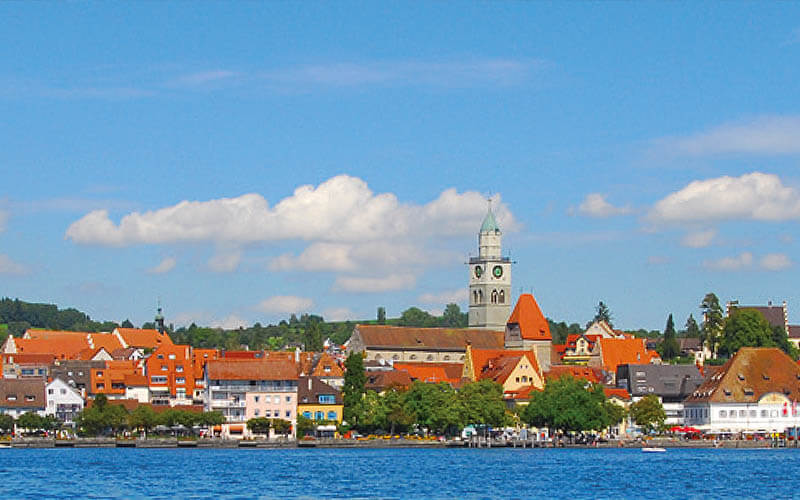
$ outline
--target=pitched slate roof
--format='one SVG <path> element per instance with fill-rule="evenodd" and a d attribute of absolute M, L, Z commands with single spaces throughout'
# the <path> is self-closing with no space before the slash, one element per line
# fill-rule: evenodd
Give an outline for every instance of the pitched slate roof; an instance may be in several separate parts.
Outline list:
<path fill-rule="evenodd" d="M 800 338 L 800 325 L 789 325 L 788 337 L 791 338 L 796 339 Z"/>
<path fill-rule="evenodd" d="M 393 366 L 395 370 L 407 372 L 412 380 L 417 380 L 431 383 L 446 382 L 452 384 L 458 384 L 462 377 L 463 367 L 463 363 L 442 363 L 420 362 L 395 362 Z"/>
<path fill-rule="evenodd" d="M 785 305 L 750 306 L 748 305 L 731 305 L 728 312 L 731 313 L 736 309 L 742 310 L 745 309 L 754 310 L 760 312 L 772 327 L 778 326 L 786 329 L 786 323 L 787 321 Z"/>
<path fill-rule="evenodd" d="M 519 325 L 521 335 L 523 339 L 530 340 L 552 340 L 549 324 L 543 314 L 532 294 L 521 294 L 507 322 L 508 326 Z"/>
<path fill-rule="evenodd" d="M 616 379 L 619 386 L 623 380 L 627 383 L 626 389 L 634 396 L 644 396 L 648 394 L 654 394 L 665 400 L 674 401 L 680 401 L 690 394 L 703 383 L 704 378 L 696 365 L 665 365 L 643 364 L 629 364 L 618 366 Z"/>
<path fill-rule="evenodd" d="M 398 348 L 410 350 L 439 350 L 464 351 L 468 342 L 475 348 L 501 348 L 504 344 L 504 332 L 470 329 L 433 328 L 403 327 L 384 325 L 357 325 L 356 327 L 365 345 L 369 348 Z"/>
<path fill-rule="evenodd" d="M 712 375 L 685 400 L 686 402 L 751 403 L 757 402 L 767 393 L 779 393 L 794 401 L 800 400 L 800 366 L 778 348 L 765 348 L 743 347 L 718 371 Z"/>
<path fill-rule="evenodd" d="M 220 359 L 216 360 L 209 360 L 206 365 L 209 379 L 214 380 L 298 380 L 297 369 L 294 362 L 282 359 L 265 360 L 261 359 Z"/>

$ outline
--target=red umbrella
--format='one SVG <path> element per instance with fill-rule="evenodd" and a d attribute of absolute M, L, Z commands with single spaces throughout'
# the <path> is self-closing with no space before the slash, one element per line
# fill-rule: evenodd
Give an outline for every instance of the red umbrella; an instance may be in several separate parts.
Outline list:
<path fill-rule="evenodd" d="M 670 432 L 683 432 L 684 430 L 684 428 L 680 426 L 674 426 L 670 428 Z"/>
<path fill-rule="evenodd" d="M 696 428 L 687 426 L 683 428 L 683 432 L 690 433 L 702 433 L 702 431 Z"/>

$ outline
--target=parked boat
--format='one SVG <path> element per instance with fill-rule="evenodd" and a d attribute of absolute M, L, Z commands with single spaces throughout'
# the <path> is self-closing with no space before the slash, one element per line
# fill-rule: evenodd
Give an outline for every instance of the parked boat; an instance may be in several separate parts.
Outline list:
<path fill-rule="evenodd" d="M 642 450 L 644 452 L 652 452 L 650 453 L 657 452 L 665 452 L 666 450 L 665 448 L 657 447 L 643 447 Z"/>

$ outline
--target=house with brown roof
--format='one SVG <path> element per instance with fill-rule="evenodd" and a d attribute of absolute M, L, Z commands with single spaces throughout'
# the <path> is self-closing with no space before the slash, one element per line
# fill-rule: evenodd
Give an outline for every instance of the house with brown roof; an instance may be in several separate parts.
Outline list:
<path fill-rule="evenodd" d="M 2 378 L 23 378 L 32 377 L 47 378 L 49 373 L 49 369 L 55 358 L 53 354 L 25 354 L 3 353 L 0 357 L 2 361 Z"/>
<path fill-rule="evenodd" d="M 220 411 L 225 417 L 227 423 L 221 427 L 222 435 L 232 437 L 243 437 L 247 435 L 245 424 L 248 418 L 259 417 L 280 418 L 292 422 L 293 430 L 296 422 L 298 379 L 297 367 L 293 359 L 277 358 L 273 359 L 225 359 L 209 360 L 205 366 L 206 407 L 208 411 Z"/>
<path fill-rule="evenodd" d="M 45 395 L 46 378 L 23 378 L 21 379 L 0 379 L 0 414 L 7 414 L 15 418 L 15 419 L 28 412 L 33 412 L 43 416 L 46 404 Z"/>
<path fill-rule="evenodd" d="M 473 348 L 490 349 L 503 349 L 504 332 L 472 329 L 403 327 L 384 325 L 356 325 L 348 343 L 348 355 L 353 352 L 365 353 L 365 361 L 372 361 L 437 362 L 463 363 L 467 344 L 471 344 Z"/>
<path fill-rule="evenodd" d="M 408 388 L 413 382 L 410 375 L 407 371 L 393 370 L 367 370 L 365 373 L 366 378 L 365 387 L 365 391 L 374 391 L 380 394 L 384 393 L 386 390 L 394 388 Z"/>
<path fill-rule="evenodd" d="M 341 423 L 343 418 L 343 401 L 341 392 L 314 376 L 305 376 L 298 378 L 297 413 L 317 422 L 315 433 L 318 437 L 334 437 L 336 430 L 336 425 Z"/>
<path fill-rule="evenodd" d="M 778 348 L 765 348 L 743 347 L 727 362 L 684 400 L 685 424 L 710 432 L 782 432 L 789 427 L 800 426 L 800 414 L 797 403 L 800 398 L 800 366 Z"/>

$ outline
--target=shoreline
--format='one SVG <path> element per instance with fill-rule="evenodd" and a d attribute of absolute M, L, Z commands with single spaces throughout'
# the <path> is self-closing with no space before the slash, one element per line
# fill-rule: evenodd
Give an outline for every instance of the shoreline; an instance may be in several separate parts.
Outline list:
<path fill-rule="evenodd" d="M 490 449 L 504 448 L 535 449 L 639 449 L 646 447 L 701 449 L 798 449 L 798 441 L 793 441 L 776 443 L 771 441 L 725 440 L 720 441 L 698 440 L 687 441 L 667 438 L 663 439 L 655 438 L 644 442 L 632 440 L 628 441 L 611 441 L 594 445 L 572 444 L 555 445 L 549 442 L 493 442 L 489 444 L 484 442 L 448 441 L 427 441 L 400 439 L 385 440 L 379 439 L 362 441 L 343 439 L 321 439 L 305 441 L 285 440 L 227 440 L 213 439 L 179 440 L 174 438 L 150 439 L 80 438 L 65 440 L 59 440 L 52 438 L 20 438 L 0 443 L 0 448 L 36 449 L 53 448 L 124 448 L 157 449 L 276 449 L 311 448 L 344 449 L 348 448 L 369 449 L 412 448 L 437 449 L 453 448 Z"/>

